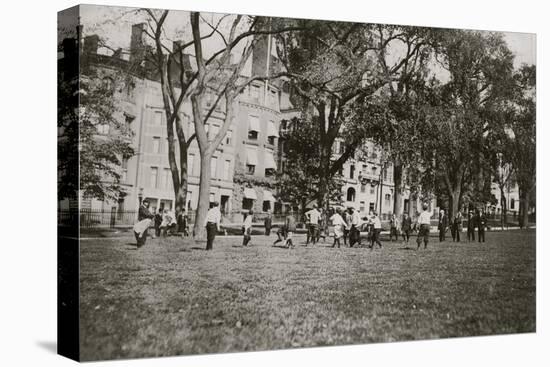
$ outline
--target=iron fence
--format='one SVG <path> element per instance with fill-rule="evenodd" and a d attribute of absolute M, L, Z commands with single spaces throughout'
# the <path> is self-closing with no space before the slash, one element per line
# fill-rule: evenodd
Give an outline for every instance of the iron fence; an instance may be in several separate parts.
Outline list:
<path fill-rule="evenodd" d="M 58 226 L 75 226 L 79 225 L 82 228 L 121 228 L 133 226 L 137 220 L 137 211 L 133 210 L 118 210 L 114 208 L 110 210 L 94 209 L 66 210 L 58 210 Z M 187 213 L 188 220 L 188 224 L 194 223 L 195 213 Z"/>

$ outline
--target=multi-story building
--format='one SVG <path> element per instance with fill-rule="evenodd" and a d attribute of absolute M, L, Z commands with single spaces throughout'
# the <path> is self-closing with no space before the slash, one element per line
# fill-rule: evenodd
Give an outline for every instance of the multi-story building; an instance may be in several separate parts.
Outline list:
<path fill-rule="evenodd" d="M 125 194 L 115 201 L 82 200 L 82 207 L 109 211 L 115 208 L 119 210 L 135 210 L 142 199 L 148 199 L 153 210 L 174 208 L 174 194 L 167 154 L 168 148 L 167 130 L 160 83 L 153 69 L 148 70 L 143 57 L 144 42 L 143 37 L 143 24 L 133 25 L 129 52 L 125 53 L 120 50 L 111 55 L 98 54 L 98 37 L 94 35 L 84 37 L 81 58 L 87 66 L 96 68 L 100 77 L 114 85 L 121 119 L 134 131 L 133 145 L 137 154 L 122 163 L 121 181 Z M 257 82 L 251 83 L 240 95 L 235 106 L 236 115 L 227 133 L 210 162 L 211 174 L 210 200 L 219 202 L 223 214 L 230 220 L 241 220 L 243 210 L 254 209 L 258 212 L 269 210 L 279 210 L 274 189 L 273 177 L 277 169 L 277 151 L 281 113 L 281 97 L 280 82 Z M 189 145 L 187 162 L 189 179 L 187 201 L 187 208 L 193 210 L 197 208 L 200 167 L 200 156 L 196 139 Z M 259 42 L 243 73 L 243 77 L 262 74 L 276 66 L 276 59 L 267 48 L 271 41 L 266 38 Z M 218 133 L 225 119 L 222 99 L 208 121 L 207 131 L 210 139 Z M 193 136 L 194 130 L 190 103 L 182 105 L 183 126 L 187 137 Z M 122 70 L 126 74 L 121 83 L 114 81 Z M 209 109 L 214 98 L 206 98 L 204 107 Z M 98 129 L 98 134 L 109 134 L 109 127 Z M 174 144 L 176 149 L 175 157 L 179 157 L 178 144 Z"/>
<path fill-rule="evenodd" d="M 120 118 L 134 131 L 133 145 L 137 154 L 121 163 L 122 177 L 121 181 L 125 194 L 115 201 L 82 200 L 82 207 L 110 211 L 136 210 L 141 199 L 148 199 L 152 210 L 174 208 L 174 194 L 167 154 L 168 148 L 167 130 L 160 82 L 157 74 L 144 58 L 144 52 L 148 52 L 143 37 L 143 24 L 136 24 L 132 28 L 129 52 L 118 51 L 108 55 L 98 53 L 98 37 L 93 35 L 83 38 L 82 58 L 89 67 L 98 68 L 100 76 L 116 85 L 115 97 L 118 102 Z M 227 133 L 210 162 L 211 176 L 210 201 L 219 201 L 225 220 L 239 222 L 242 218 L 242 212 L 251 209 L 258 213 L 269 210 L 277 212 L 288 210 L 288 206 L 277 198 L 274 179 L 275 172 L 284 168 L 284 156 L 280 153 L 279 131 L 286 128 L 286 121 L 300 114 L 292 105 L 287 81 L 279 79 L 270 81 L 254 81 L 244 89 L 235 103 L 235 117 Z M 340 174 L 345 178 L 342 190 L 342 203 L 346 206 L 353 206 L 364 213 L 374 209 L 386 215 L 392 212 L 394 190 L 392 166 L 381 161 L 380 150 L 370 142 L 361 150 L 367 154 L 357 155 L 344 164 Z M 270 37 L 264 36 L 257 43 L 253 53 L 243 72 L 243 77 L 272 74 L 280 68 Z M 187 208 L 192 211 L 197 208 L 200 170 L 200 156 L 196 140 L 189 146 L 187 159 L 188 171 L 188 183 Z M 207 128 L 209 139 L 217 134 L 225 120 L 223 99 L 210 118 Z M 181 108 L 184 128 L 187 138 L 195 133 L 190 103 L 184 103 Z M 405 189 L 403 207 L 405 211 L 416 210 L 416 201 L 409 204 L 409 194 Z M 336 158 L 340 152 L 341 144 L 337 140 L 333 153 Z M 125 76 L 120 84 L 113 81 L 122 70 Z M 205 108 L 210 108 L 214 98 L 205 98 Z M 108 129 L 99 129 L 99 133 L 109 134 Z M 190 68 L 189 56 L 184 60 Z M 179 157 L 177 142 L 175 156 Z"/>

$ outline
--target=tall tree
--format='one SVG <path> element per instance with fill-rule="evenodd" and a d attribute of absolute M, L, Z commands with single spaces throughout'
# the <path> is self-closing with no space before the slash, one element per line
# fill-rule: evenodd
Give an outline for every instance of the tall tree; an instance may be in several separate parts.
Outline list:
<path fill-rule="evenodd" d="M 193 45 L 197 68 L 194 88 L 190 95 L 195 129 L 201 160 L 198 207 L 194 228 L 194 232 L 198 238 L 204 237 L 204 223 L 209 205 L 210 185 L 210 165 L 211 159 L 230 127 L 235 115 L 235 102 L 242 90 L 254 80 L 265 80 L 279 77 L 283 74 L 271 75 L 252 75 L 248 77 L 243 77 L 243 70 L 261 36 L 271 34 L 280 34 L 298 29 L 300 27 L 292 25 L 273 29 L 271 19 L 259 17 L 249 17 L 238 15 L 234 17 L 229 28 L 229 32 L 222 36 L 224 47 L 220 49 L 209 58 L 205 58 L 201 28 L 201 23 L 208 25 L 198 12 L 191 12 L 190 17 L 193 39 Z M 223 104 L 224 114 L 221 126 L 217 134 L 208 136 L 206 130 L 208 122 L 219 103 Z M 204 110 L 203 100 L 208 95 L 214 95 L 214 101 L 210 109 Z M 238 45 L 240 52 L 234 52 Z"/>
<path fill-rule="evenodd" d="M 362 136 L 384 147 L 393 168 L 394 194 L 393 212 L 398 215 L 402 215 L 403 193 L 405 185 L 414 190 L 419 186 L 407 178 L 420 177 L 418 170 L 422 167 L 419 163 L 417 150 L 418 146 L 417 141 L 422 138 L 419 134 L 419 127 L 415 126 L 418 121 L 422 121 L 422 90 L 426 85 L 429 77 L 430 63 L 433 59 L 432 46 L 436 32 L 429 28 L 423 29 L 403 27 L 397 38 L 399 47 L 391 57 L 395 59 L 395 54 L 403 54 L 399 57 L 403 62 L 402 67 L 390 73 L 388 52 L 380 52 L 379 58 L 386 84 L 376 97 L 369 96 L 357 99 L 349 113 L 347 124 L 355 136 Z M 377 26 L 380 40 L 386 38 L 383 26 Z M 422 168 L 422 173 L 427 174 L 426 170 Z M 382 114 L 383 109 L 387 110 Z"/>
<path fill-rule="evenodd" d="M 395 46 L 406 31 L 403 27 L 309 20 L 280 20 L 281 23 L 294 22 L 302 26 L 306 30 L 282 35 L 278 39 L 278 52 L 289 77 L 292 81 L 292 90 L 296 97 L 296 103 L 303 109 L 306 120 L 311 113 L 316 116 L 319 127 L 320 167 L 319 193 L 317 199 L 321 205 L 328 206 L 330 181 L 348 159 L 354 156 L 356 150 L 364 141 L 363 136 L 346 135 L 351 139 L 346 139 L 344 152 L 338 157 L 333 156 L 333 145 L 339 136 L 346 121 L 346 112 L 357 98 L 376 96 L 382 86 L 391 82 L 408 60 L 414 57 L 417 51 L 412 51 L 390 63 L 386 57 L 388 50 Z M 385 65 L 380 60 L 386 60 Z"/>
<path fill-rule="evenodd" d="M 288 132 L 281 135 L 281 139 L 284 139 L 284 169 L 277 176 L 277 180 L 276 185 L 282 199 L 295 205 L 300 207 L 302 212 L 304 212 L 307 204 L 319 195 L 320 169 L 320 151 L 318 143 L 320 132 L 316 117 L 312 117 L 312 120 L 305 120 L 294 118 L 287 122 L 289 127 Z M 339 175 L 335 175 L 333 180 L 331 180 L 329 190 L 329 197 L 332 203 L 340 203 L 342 200 L 342 195 L 341 188 L 343 183 Z"/>
<path fill-rule="evenodd" d="M 515 84 L 514 113 L 513 118 L 509 120 L 511 133 L 511 137 L 513 141 L 512 160 L 519 189 L 520 199 L 520 226 L 524 227 L 528 227 L 529 206 L 536 184 L 536 95 L 535 91 L 536 79 L 536 70 L 535 66 L 524 65 L 514 76 Z"/>
<path fill-rule="evenodd" d="M 487 157 L 487 137 L 490 131 L 503 122 L 495 118 L 495 107 L 510 96 L 511 77 L 513 68 L 513 57 L 501 35 L 486 32 L 451 30 L 444 30 L 438 46 L 437 55 L 440 64 L 448 73 L 449 79 L 433 85 L 433 92 L 431 96 L 431 116 L 427 119 L 432 133 L 427 149 L 429 153 L 428 161 L 435 159 L 437 179 L 441 181 L 449 199 L 449 211 L 452 217 L 459 208 L 463 195 L 471 183 L 476 184 L 469 189 L 476 191 L 478 200 L 485 202 L 490 188 L 490 176 L 491 172 Z"/>
<path fill-rule="evenodd" d="M 145 9 L 150 18 L 149 27 L 143 31 L 153 40 L 155 47 L 152 62 L 156 66 L 161 83 L 162 97 L 167 121 L 168 153 L 175 193 L 177 211 L 185 206 L 187 190 L 187 151 L 193 139 L 197 139 L 201 160 L 198 208 L 194 228 L 195 235 L 200 238 L 204 236 L 203 224 L 209 204 L 210 184 L 210 162 L 213 154 L 220 144 L 228 130 L 235 115 L 234 106 L 236 98 L 243 89 L 254 80 L 272 78 L 257 74 L 247 78 L 242 78 L 242 72 L 253 50 L 259 35 L 274 34 L 291 30 L 293 27 L 274 30 L 267 28 L 268 18 L 243 16 L 222 16 L 214 23 L 210 22 L 198 12 L 190 12 L 191 39 L 174 43 L 172 50 L 165 46 L 166 39 L 165 26 L 169 11 L 165 10 L 161 12 Z M 187 138 L 183 126 L 182 104 L 190 102 L 195 133 Z M 223 110 L 223 123 L 217 134 L 207 134 L 207 127 L 215 110 Z M 178 139 L 179 149 L 179 169 L 175 155 L 174 130 Z M 211 102 L 208 108 L 204 102 L 207 97 Z M 205 52 L 205 45 L 210 51 L 214 45 L 214 52 Z M 188 48 L 191 55 L 186 54 Z M 207 28 L 206 34 L 201 33 Z"/>

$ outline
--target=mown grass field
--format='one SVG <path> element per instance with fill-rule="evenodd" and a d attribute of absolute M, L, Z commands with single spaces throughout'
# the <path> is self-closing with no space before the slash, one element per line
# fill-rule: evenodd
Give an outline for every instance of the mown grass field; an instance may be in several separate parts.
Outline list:
<path fill-rule="evenodd" d="M 433 236 L 429 248 L 416 251 L 412 240 L 410 249 L 399 243 L 385 241 L 383 249 L 351 248 L 333 249 L 329 243 L 304 247 L 304 236 L 297 236 L 297 249 L 289 250 L 270 246 L 275 237 L 254 236 L 251 247 L 240 247 L 241 239 L 218 237 L 212 252 L 203 251 L 204 243 L 197 244 L 177 238 L 149 239 L 144 247 L 137 250 L 131 237 L 85 240 L 81 242 L 81 352 L 84 360 L 261 350 L 313 346 L 397 341 L 509 333 L 535 332 L 535 231 L 487 232 L 486 243 L 438 243 Z"/>

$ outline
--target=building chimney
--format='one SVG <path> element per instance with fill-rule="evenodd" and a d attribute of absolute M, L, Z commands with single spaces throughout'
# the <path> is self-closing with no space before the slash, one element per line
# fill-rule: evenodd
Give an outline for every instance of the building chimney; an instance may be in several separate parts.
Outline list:
<path fill-rule="evenodd" d="M 145 44 L 144 39 L 145 35 L 144 31 L 147 23 L 139 23 L 132 26 L 132 29 L 130 45 L 130 57 L 129 61 L 133 64 L 134 63 L 141 64 L 145 56 Z"/>
<path fill-rule="evenodd" d="M 91 36 L 86 36 L 84 39 L 83 52 L 87 54 L 97 54 L 98 47 L 99 41 L 99 36 L 97 35 L 89 35 Z"/>

